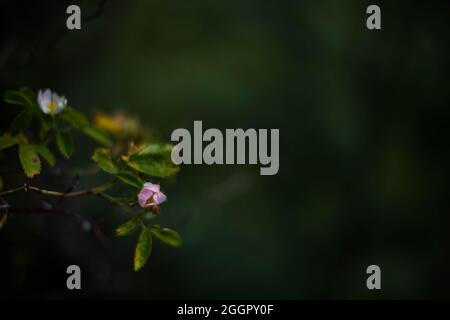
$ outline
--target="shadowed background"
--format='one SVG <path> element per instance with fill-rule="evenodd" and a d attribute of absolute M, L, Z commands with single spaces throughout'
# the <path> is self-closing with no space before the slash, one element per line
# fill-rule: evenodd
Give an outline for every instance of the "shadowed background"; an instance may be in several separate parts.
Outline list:
<path fill-rule="evenodd" d="M 96 111 L 123 110 L 138 117 L 159 136 L 168 141 L 173 130 L 182 127 L 192 130 L 194 120 L 203 120 L 203 128 L 280 128 L 280 170 L 277 176 L 259 176 L 259 166 L 184 166 L 176 179 L 162 185 L 170 201 L 163 206 L 160 222 L 179 229 L 184 241 L 182 248 L 174 249 L 156 243 L 148 265 L 138 273 L 132 272 L 132 258 L 136 237 L 114 239 L 114 229 L 125 217 L 104 199 L 88 198 L 67 201 L 64 206 L 97 222 L 105 237 L 103 243 L 82 229 L 80 224 L 65 217 L 35 215 L 11 217 L 0 233 L 0 297 L 43 298 L 103 297 L 108 298 L 450 298 L 450 281 L 446 275 L 450 267 L 449 162 L 450 117 L 449 106 L 449 5 L 443 1 L 378 1 L 382 11 L 382 31 L 368 31 L 365 26 L 367 1 L 209 1 L 111 1 L 77 1 L 82 10 L 82 31 L 65 30 L 66 7 L 75 1 L 1 1 L 0 89 L 4 90 L 26 85 L 36 89 L 49 87 L 67 96 L 70 105 L 91 115 Z M 72 166 L 88 164 L 95 144 L 77 135 L 74 156 L 69 162 L 59 159 L 62 171 Z M 5 164 L 18 162 L 16 153 L 1 153 L 0 172 L 5 190 L 24 183 L 22 171 L 4 171 Z M 69 292 L 65 286 L 67 265 L 79 264 L 83 271 L 82 292 Z M 366 268 L 375 263 L 382 269 L 382 291 L 371 292 L 366 289 Z M 38 177 L 38 183 L 63 190 L 71 185 L 70 171 L 63 177 Z M 2 103 L 0 124 L 3 132 L 19 109 Z M 23 205 L 42 198 L 35 195 L 19 194 L 10 199 Z M 105 176 L 80 178 L 80 188 L 104 181 Z"/>

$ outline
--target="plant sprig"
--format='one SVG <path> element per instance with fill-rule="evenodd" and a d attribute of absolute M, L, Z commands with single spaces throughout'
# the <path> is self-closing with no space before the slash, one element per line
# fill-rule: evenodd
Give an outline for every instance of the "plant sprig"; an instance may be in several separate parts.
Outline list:
<path fill-rule="evenodd" d="M 144 219 L 150 212 L 153 217 L 160 214 L 160 206 L 168 198 L 160 190 L 160 185 L 149 182 L 175 175 L 180 168 L 172 163 L 170 157 L 172 145 L 151 142 L 146 128 L 142 127 L 138 120 L 121 113 L 110 116 L 103 114 L 95 115 L 93 124 L 83 113 L 67 105 L 67 99 L 48 89 L 37 93 L 27 87 L 21 89 L 7 91 L 4 95 L 4 101 L 8 104 L 18 106 L 22 108 L 11 123 L 9 131 L 0 136 L 0 151 L 17 147 L 18 159 L 26 177 L 31 179 L 42 173 L 42 159 L 51 167 L 56 166 L 60 158 L 54 155 L 56 149 L 64 159 L 70 159 L 76 150 L 73 133 L 80 132 L 102 146 L 94 150 L 92 159 L 100 169 L 110 175 L 115 182 L 108 182 L 92 188 L 77 191 L 63 192 L 46 189 L 27 184 L 0 192 L 0 197 L 5 197 L 18 192 L 34 192 L 46 196 L 55 196 L 63 198 L 90 195 L 98 195 L 122 207 L 125 211 L 133 213 L 133 217 L 116 229 L 116 236 L 126 236 L 140 230 L 134 256 L 134 270 L 138 271 L 145 265 L 152 252 L 153 236 L 169 246 L 177 247 L 181 245 L 181 237 L 174 229 L 164 228 L 157 224 L 146 225 Z M 128 186 L 129 194 L 120 198 L 114 197 L 104 192 L 120 185 Z M 10 211 L 8 202 L 2 200 L 0 215 L 0 228 L 5 224 Z M 139 208 L 137 215 L 135 208 Z"/>

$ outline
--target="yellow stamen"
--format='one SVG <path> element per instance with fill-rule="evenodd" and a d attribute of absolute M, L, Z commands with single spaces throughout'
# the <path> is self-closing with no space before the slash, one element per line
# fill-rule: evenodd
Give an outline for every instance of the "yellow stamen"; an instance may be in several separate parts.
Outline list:
<path fill-rule="evenodd" d="M 52 102 L 51 102 L 49 106 L 49 109 L 52 114 L 55 114 L 57 110 L 57 106 L 56 103 Z"/>

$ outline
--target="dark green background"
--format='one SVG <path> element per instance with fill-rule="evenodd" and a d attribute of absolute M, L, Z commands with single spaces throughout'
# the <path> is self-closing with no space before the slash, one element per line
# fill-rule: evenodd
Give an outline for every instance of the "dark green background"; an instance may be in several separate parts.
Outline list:
<path fill-rule="evenodd" d="M 156 244 L 149 264 L 139 273 L 131 272 L 134 239 L 114 239 L 114 229 L 125 217 L 103 199 L 89 198 L 66 202 L 65 207 L 98 222 L 107 239 L 103 245 L 64 217 L 40 216 L 12 217 L 0 233 L 0 297 L 41 298 L 91 297 L 120 298 L 450 298 L 450 239 L 449 184 L 450 142 L 449 79 L 449 4 L 444 1 L 375 1 L 382 9 L 382 31 L 366 30 L 366 8 L 372 1 L 226 1 L 108 0 L 97 12 L 97 1 L 81 1 L 83 30 L 68 32 L 65 28 L 65 7 L 74 1 L 1 1 L 0 89 L 4 90 L 26 85 L 36 89 L 49 87 L 67 95 L 70 105 L 88 113 L 121 109 L 137 116 L 167 141 L 175 128 L 192 128 L 193 120 L 202 120 L 205 128 L 280 128 L 280 170 L 277 176 L 259 176 L 259 166 L 184 166 L 177 178 L 162 185 L 170 200 L 163 208 L 161 223 L 175 227 L 183 235 L 184 247 L 174 249 Z M 0 172 L 7 189 L 25 182 L 21 171 L 4 171 L 7 164 L 18 162 L 14 153 L 2 154 Z M 88 163 L 94 144 L 77 135 L 75 158 L 61 164 L 62 169 Z M 70 293 L 65 287 L 66 266 L 79 263 L 83 271 L 83 291 Z M 382 291 L 372 292 L 366 289 L 366 266 L 377 263 L 382 269 Z M 64 178 L 41 177 L 37 182 L 63 189 L 71 183 L 70 173 Z M 2 133 L 19 109 L 1 104 Z M 23 193 L 9 200 L 23 205 L 41 198 Z M 106 177 L 81 179 L 80 187 L 93 185 Z"/>

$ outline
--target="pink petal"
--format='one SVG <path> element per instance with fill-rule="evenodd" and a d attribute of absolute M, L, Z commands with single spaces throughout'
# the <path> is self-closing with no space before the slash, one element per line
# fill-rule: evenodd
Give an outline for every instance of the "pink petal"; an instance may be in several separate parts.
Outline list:
<path fill-rule="evenodd" d="M 152 191 L 156 193 L 160 192 L 160 185 L 158 184 L 153 184 L 149 182 L 148 182 L 144 184 L 144 188 L 145 188 Z"/>
<path fill-rule="evenodd" d="M 155 204 L 159 205 L 160 204 L 166 201 L 167 199 L 166 195 L 164 193 L 160 192 L 158 193 L 156 193 L 154 198 L 155 200 Z"/>
<path fill-rule="evenodd" d="M 149 204 L 147 204 L 148 199 L 152 197 L 154 193 L 150 190 L 143 188 L 140 192 L 138 196 L 138 201 L 141 207 L 146 208 L 150 207 L 149 206 Z"/>

